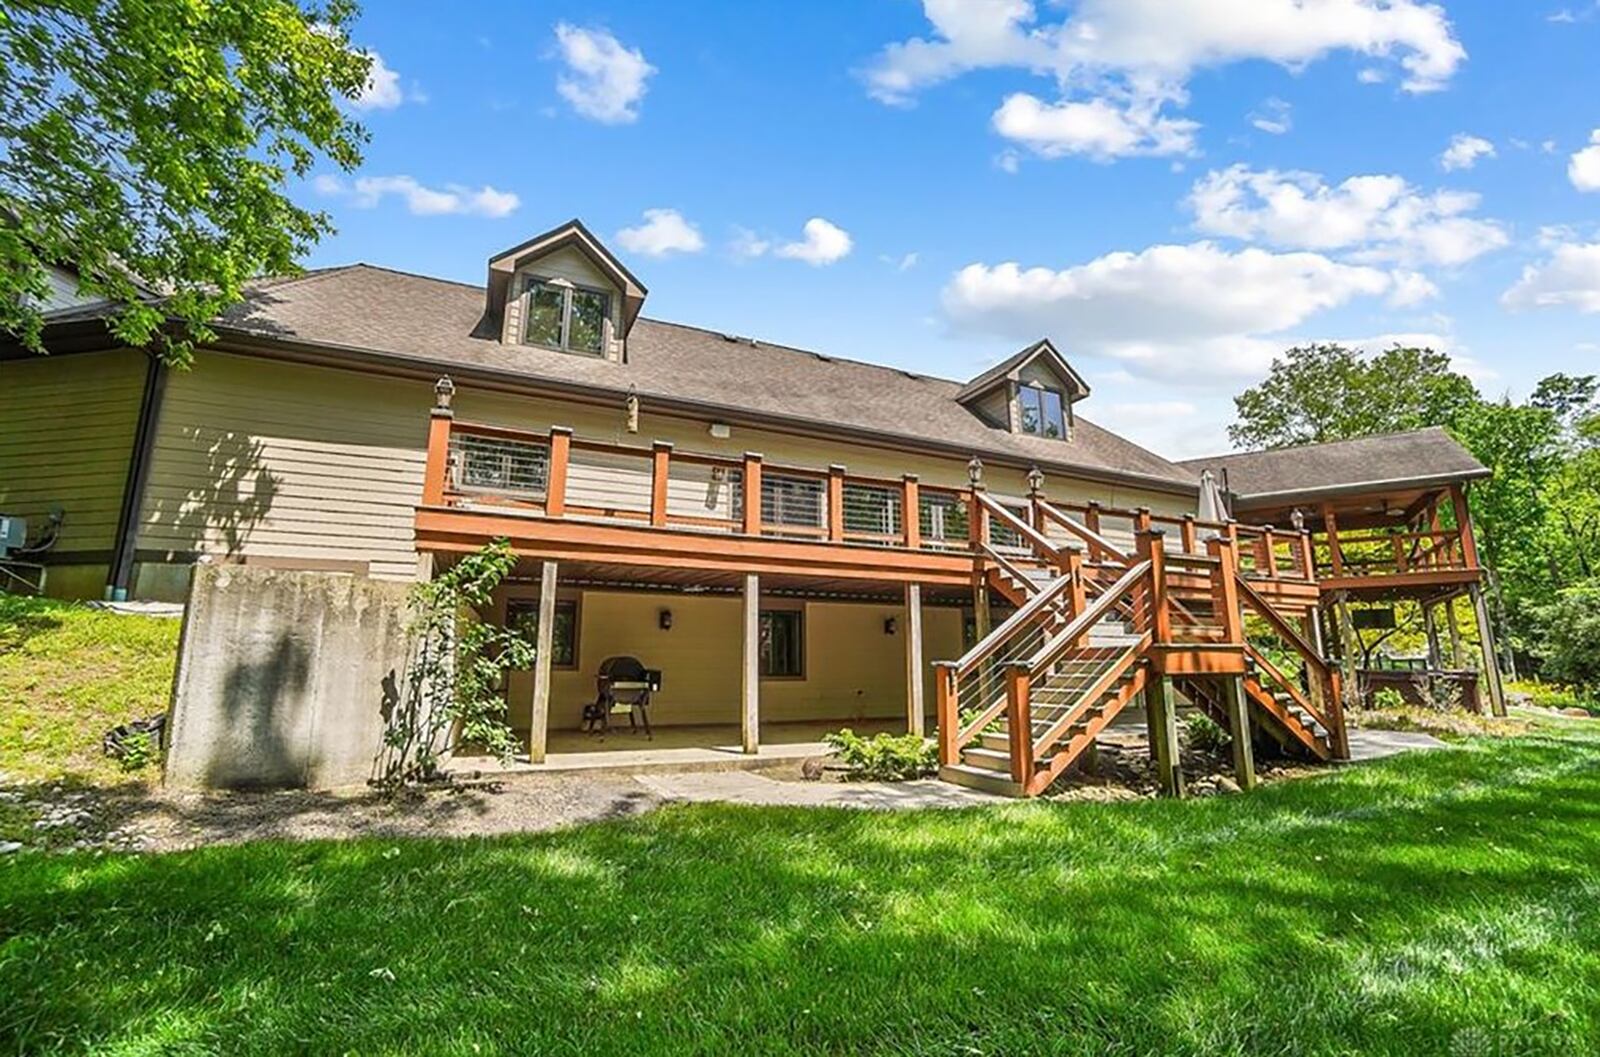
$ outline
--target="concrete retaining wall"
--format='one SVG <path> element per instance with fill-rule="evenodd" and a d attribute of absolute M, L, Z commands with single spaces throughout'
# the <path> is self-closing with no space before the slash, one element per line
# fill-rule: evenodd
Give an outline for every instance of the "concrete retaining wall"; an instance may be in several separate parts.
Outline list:
<path fill-rule="evenodd" d="M 382 752 L 386 720 L 400 699 L 406 657 L 407 584 L 328 573 L 287 571 L 225 565 L 197 565 L 182 637 L 166 750 L 166 782 L 182 788 L 277 787 L 335 788 L 367 783 Z"/>

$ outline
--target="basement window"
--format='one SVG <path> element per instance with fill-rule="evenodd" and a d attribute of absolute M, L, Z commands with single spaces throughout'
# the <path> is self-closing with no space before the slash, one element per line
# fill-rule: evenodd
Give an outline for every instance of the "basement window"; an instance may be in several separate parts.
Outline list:
<path fill-rule="evenodd" d="M 1065 403 L 1060 391 L 1029 385 L 1019 386 L 1019 424 L 1021 432 L 1048 438 L 1057 439 L 1066 438 Z"/>
<path fill-rule="evenodd" d="M 609 296 L 606 292 L 528 276 L 524 284 L 526 303 L 523 339 L 525 343 L 592 355 L 603 353 L 604 323 L 609 313 Z"/>
<path fill-rule="evenodd" d="M 759 613 L 759 672 L 763 678 L 802 678 L 804 673 L 804 612 L 798 609 L 764 610 Z"/>
<path fill-rule="evenodd" d="M 554 669 L 574 669 L 578 667 L 577 656 L 578 604 L 576 599 L 557 599 L 555 605 L 551 663 Z M 512 599 L 507 601 L 506 628 L 515 632 L 530 645 L 537 645 L 539 614 L 539 599 Z"/>

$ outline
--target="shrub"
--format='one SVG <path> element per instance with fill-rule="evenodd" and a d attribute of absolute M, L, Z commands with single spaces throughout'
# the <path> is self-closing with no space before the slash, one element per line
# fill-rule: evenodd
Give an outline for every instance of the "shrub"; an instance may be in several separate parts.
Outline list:
<path fill-rule="evenodd" d="M 142 769 L 156 757 L 156 743 L 148 732 L 137 731 L 127 735 L 122 741 L 121 746 L 120 767 L 127 772 L 134 772 Z"/>
<path fill-rule="evenodd" d="M 1590 580 L 1559 592 L 1556 601 L 1541 609 L 1538 615 L 1542 645 L 1537 651 L 1542 661 L 1542 675 L 1554 682 L 1568 684 L 1581 694 L 1591 696 L 1600 690 L 1600 580 Z"/>
<path fill-rule="evenodd" d="M 895 735 L 880 733 L 870 738 L 863 738 L 848 727 L 838 732 L 826 735 L 824 741 L 834 749 L 840 760 L 850 768 L 851 777 L 876 781 L 897 781 L 924 776 L 936 772 L 938 765 L 937 745 L 916 734 Z"/>
<path fill-rule="evenodd" d="M 1190 746 L 1202 751 L 1215 751 L 1227 743 L 1229 736 L 1226 730 L 1204 713 L 1194 712 L 1187 717 L 1185 724 L 1187 739 Z"/>
<path fill-rule="evenodd" d="M 1405 708 L 1405 700 L 1400 691 L 1392 687 L 1382 687 L 1374 695 L 1374 706 L 1379 709 L 1390 710 L 1397 710 Z"/>

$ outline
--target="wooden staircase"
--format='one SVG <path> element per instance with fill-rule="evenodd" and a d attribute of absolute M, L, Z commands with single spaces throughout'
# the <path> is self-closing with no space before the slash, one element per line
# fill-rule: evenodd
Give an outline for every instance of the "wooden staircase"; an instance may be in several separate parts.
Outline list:
<path fill-rule="evenodd" d="M 1290 624 L 1244 580 L 1225 540 L 1212 541 L 1209 557 L 1167 555 L 1160 532 L 1139 533 L 1136 554 L 1130 555 L 1036 499 L 1031 525 L 979 492 L 980 511 L 1029 544 L 1027 555 L 983 546 L 985 583 L 1018 609 L 957 661 L 938 664 L 940 777 L 953 783 L 1012 796 L 1038 796 L 1085 753 L 1104 729 L 1156 679 L 1171 678 L 1174 689 L 1227 723 L 1217 678 L 1237 678 L 1255 719 L 1288 747 L 1322 760 L 1345 754 L 1336 675 Z M 1275 651 L 1297 659 L 1297 674 L 1289 674 L 1244 638 L 1243 612 L 1258 609 L 1276 642 Z M 1082 546 L 1062 546 L 1040 530 L 1048 521 L 1068 530 Z M 1190 668 L 1213 669 L 1226 675 L 1200 674 Z"/>

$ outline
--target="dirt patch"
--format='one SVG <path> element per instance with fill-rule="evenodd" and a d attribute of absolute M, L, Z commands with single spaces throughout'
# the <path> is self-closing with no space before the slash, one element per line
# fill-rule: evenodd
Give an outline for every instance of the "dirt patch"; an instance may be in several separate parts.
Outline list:
<path fill-rule="evenodd" d="M 1392 709 L 1365 708 L 1346 712 L 1347 720 L 1352 727 L 1377 730 L 1411 731 L 1425 733 L 1443 738 L 1490 737 L 1513 737 L 1527 734 L 1533 727 L 1527 720 L 1515 717 L 1502 718 L 1459 711 L 1441 711 L 1411 707 Z"/>

